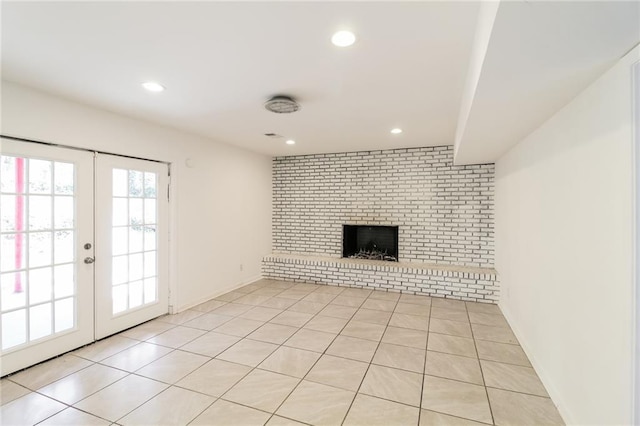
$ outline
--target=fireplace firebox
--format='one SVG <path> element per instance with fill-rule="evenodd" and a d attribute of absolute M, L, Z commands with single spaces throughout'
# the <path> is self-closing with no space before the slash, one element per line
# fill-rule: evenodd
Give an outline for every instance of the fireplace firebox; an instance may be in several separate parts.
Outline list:
<path fill-rule="evenodd" d="M 343 225 L 343 248 L 342 257 L 347 258 L 352 258 L 376 260 L 398 261 L 398 226 L 357 225 Z"/>

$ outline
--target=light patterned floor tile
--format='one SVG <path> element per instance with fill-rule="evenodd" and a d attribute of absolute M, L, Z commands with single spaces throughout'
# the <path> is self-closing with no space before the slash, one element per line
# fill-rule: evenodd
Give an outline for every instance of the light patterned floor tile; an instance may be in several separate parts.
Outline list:
<path fill-rule="evenodd" d="M 340 335 L 336 337 L 332 344 L 327 348 L 326 353 L 328 354 L 365 362 L 370 362 L 378 346 L 378 342 Z"/>
<path fill-rule="evenodd" d="M 486 423 L 481 423 L 470 420 L 439 413 L 433 411 L 427 410 L 422 409 L 420 415 L 420 421 L 419 426 L 481 426 Z"/>
<path fill-rule="evenodd" d="M 425 374 L 462 381 L 475 384 L 483 385 L 483 377 L 478 359 L 437 352 L 428 351 L 426 361 Z"/>
<path fill-rule="evenodd" d="M 284 375 L 263 370 L 255 369 L 227 392 L 222 398 L 234 402 L 272 413 L 275 411 L 300 381 L 299 379 Z"/>
<path fill-rule="evenodd" d="M 305 426 L 305 424 L 297 421 L 279 416 L 274 415 L 267 423 L 266 426 Z"/>
<path fill-rule="evenodd" d="M 277 414 L 303 422 L 318 425 L 341 425 L 356 393 L 340 389 L 306 381 L 302 381 L 289 397 L 285 401 L 278 410 Z"/>
<path fill-rule="evenodd" d="M 212 330 L 218 333 L 226 334 L 235 336 L 240 337 L 244 337 L 251 333 L 260 327 L 265 323 L 261 321 L 251 320 L 237 317 Z"/>
<path fill-rule="evenodd" d="M 384 325 L 368 323 L 364 322 L 356 321 L 352 320 L 347 324 L 341 332 L 341 335 L 376 341 L 379 341 L 384 333 L 385 329 Z"/>
<path fill-rule="evenodd" d="M 377 324 L 382 325 L 387 325 L 390 319 L 392 314 L 391 312 L 375 310 L 367 309 L 359 309 L 352 318 L 352 320 L 361 322 Z"/>
<path fill-rule="evenodd" d="M 182 351 L 176 350 L 136 371 L 136 374 L 166 383 L 173 384 L 201 366 L 211 359 L 205 356 Z"/>
<path fill-rule="evenodd" d="M 381 343 L 378 348 L 371 363 L 379 365 L 411 371 L 423 374 L 424 368 L 426 351 L 422 349 L 413 348 L 385 343 Z"/>
<path fill-rule="evenodd" d="M 519 365 L 523 366 L 532 367 L 526 355 L 520 346 L 479 340 L 476 343 L 478 354 L 480 359 Z"/>
<path fill-rule="evenodd" d="M 313 316 L 312 314 L 302 313 L 290 311 L 285 311 L 270 320 L 270 324 L 271 323 L 290 326 L 295 327 L 301 327 L 309 321 Z"/>
<path fill-rule="evenodd" d="M 528 395 L 497 389 L 487 388 L 487 390 L 496 425 L 522 425 L 526 424 L 537 425 L 563 425 L 564 423 L 551 399 L 537 396 Z"/>
<path fill-rule="evenodd" d="M 367 297 L 351 297 L 344 295 L 340 295 L 332 300 L 331 304 L 342 306 L 358 308 L 363 304 Z"/>
<path fill-rule="evenodd" d="M 73 404 L 116 381 L 127 375 L 126 372 L 98 364 L 95 364 L 87 368 L 72 374 L 40 389 L 39 392 L 45 395 L 67 404 Z"/>
<path fill-rule="evenodd" d="M 396 307 L 394 311 L 396 313 L 413 315 L 420 316 L 429 316 L 431 310 L 430 305 L 422 305 L 400 302 L 399 302 Z"/>
<path fill-rule="evenodd" d="M 386 343 L 412 347 L 420 349 L 425 349 L 427 344 L 427 331 L 418 330 L 403 328 L 388 326 L 382 339 L 382 343 Z"/>
<path fill-rule="evenodd" d="M 263 426 L 270 417 L 271 414 L 223 400 L 218 400 L 208 408 L 188 425 L 201 426 L 227 426 L 231 425 L 254 426 Z"/>
<path fill-rule="evenodd" d="M 427 296 L 419 295 L 405 294 L 401 294 L 399 301 L 400 302 L 405 303 L 418 304 L 426 306 L 431 306 L 431 298 Z"/>
<path fill-rule="evenodd" d="M 107 426 L 111 424 L 111 422 L 86 413 L 71 407 L 70 407 L 41 422 L 38 426 Z"/>
<path fill-rule="evenodd" d="M 436 333 L 430 333 L 428 337 L 428 350 L 460 355 L 475 358 L 477 357 L 474 339 Z"/>
<path fill-rule="evenodd" d="M 228 303 L 209 312 L 215 314 L 229 316 L 238 316 L 252 309 L 251 305 L 242 304 L 234 303 Z"/>
<path fill-rule="evenodd" d="M 178 348 L 201 336 L 207 331 L 183 326 L 178 326 L 147 340 L 147 342 L 172 348 Z"/>
<path fill-rule="evenodd" d="M 219 326 L 233 319 L 233 317 L 224 315 L 206 313 L 194 319 L 183 324 L 183 326 L 195 328 L 207 331 L 210 331 Z"/>
<path fill-rule="evenodd" d="M 209 332 L 193 340 L 180 348 L 181 350 L 207 356 L 212 357 L 216 356 L 240 340 L 240 337 L 234 336 L 213 332 Z"/>
<path fill-rule="evenodd" d="M 261 363 L 265 359 L 274 351 L 279 347 L 274 344 L 246 339 L 245 338 L 216 357 L 218 359 L 254 367 Z"/>
<path fill-rule="evenodd" d="M 33 425 L 41 421 L 66 408 L 66 405 L 37 393 L 31 393 L 12 401 L 0 407 L 0 417 L 3 425 Z"/>
<path fill-rule="evenodd" d="M 466 307 L 465 302 L 456 300 L 441 298 L 432 298 L 431 301 L 432 307 L 436 307 L 441 308 L 459 310 L 466 311 Z"/>
<path fill-rule="evenodd" d="M 504 327 L 509 328 L 509 326 L 502 314 L 492 314 L 477 312 L 469 312 L 470 323 L 485 325 L 487 326 Z"/>
<path fill-rule="evenodd" d="M 256 330 L 246 337 L 250 339 L 277 344 L 282 344 L 298 330 L 298 328 L 289 326 L 270 323 L 267 323 Z"/>
<path fill-rule="evenodd" d="M 330 317 L 340 318 L 348 320 L 352 317 L 357 310 L 358 309 L 354 307 L 344 306 L 333 304 L 329 304 L 321 311 L 320 311 L 319 315 Z"/>
<path fill-rule="evenodd" d="M 533 368 L 482 360 L 481 363 L 486 386 L 546 397 L 549 397 L 544 387 L 536 374 Z"/>
<path fill-rule="evenodd" d="M 275 351 L 260 364 L 258 368 L 300 378 L 304 377 L 321 355 L 319 353 L 305 350 L 282 346 Z"/>
<path fill-rule="evenodd" d="M 0 380 L 0 405 L 3 405 L 27 394 L 31 391 L 30 390 L 9 380 L 10 379 L 5 378 L 5 379 Z"/>
<path fill-rule="evenodd" d="M 414 329 L 418 330 L 427 331 L 429 327 L 429 321 L 428 317 L 412 315 L 396 313 L 394 313 L 391 318 L 389 325 L 394 327 Z"/>
<path fill-rule="evenodd" d="M 100 362 L 103 364 L 131 372 L 135 371 L 172 351 L 171 348 L 144 342 L 134 346 L 108 358 Z"/>
<path fill-rule="evenodd" d="M 71 354 L 67 354 L 62 356 L 34 366 L 11 376 L 11 381 L 15 382 L 31 390 L 36 390 L 44 386 L 87 367 L 93 364 L 91 362 Z"/>
<path fill-rule="evenodd" d="M 93 343 L 77 350 L 72 353 L 79 357 L 87 359 L 95 362 L 100 361 L 119 352 L 135 345 L 139 343 L 139 341 L 132 339 L 116 335 Z"/>
<path fill-rule="evenodd" d="M 472 336 L 471 328 L 469 323 L 464 322 L 447 320 L 436 318 L 431 318 L 429 325 L 429 331 L 435 333 L 445 334 L 463 337 L 471 338 Z"/>
<path fill-rule="evenodd" d="M 255 320 L 260 321 L 268 321 L 272 319 L 279 314 L 283 312 L 283 309 L 278 309 L 259 306 L 255 306 L 255 307 L 244 313 L 238 316 L 243 318 Z"/>
<path fill-rule="evenodd" d="M 338 333 L 344 328 L 348 321 L 348 319 L 339 318 L 319 315 L 316 315 L 315 317 L 305 324 L 304 328 L 307 329 L 332 333 Z"/>
<path fill-rule="evenodd" d="M 288 310 L 296 312 L 307 313 L 315 315 L 319 313 L 327 304 L 321 303 L 304 301 L 300 301 L 288 308 Z"/>
<path fill-rule="evenodd" d="M 444 379 L 426 375 L 424 378 L 424 387 L 422 401 L 422 408 L 471 420 L 487 423 L 493 423 L 486 392 L 484 387 L 476 385 L 452 380 Z"/>
<path fill-rule="evenodd" d="M 278 309 L 287 309 L 298 302 L 294 299 L 290 299 L 279 297 L 274 297 L 260 304 L 259 306 L 268 307 Z"/>
<path fill-rule="evenodd" d="M 371 365 L 367 373 L 359 391 L 361 393 L 376 397 L 414 406 L 420 406 L 420 399 L 422 383 L 422 374 L 381 366 Z"/>
<path fill-rule="evenodd" d="M 395 309 L 397 302 L 388 300 L 380 299 L 372 299 L 371 297 L 362 304 L 361 308 L 375 310 L 391 312 Z"/>
<path fill-rule="evenodd" d="M 284 343 L 285 346 L 295 347 L 296 348 L 310 350 L 316 352 L 324 352 L 334 340 L 336 338 L 335 334 L 321 332 L 302 328 Z"/>
<path fill-rule="evenodd" d="M 418 407 L 413 407 L 377 398 L 362 394 L 358 394 L 355 399 L 351 408 L 344 422 L 344 426 L 363 426 L 361 425 L 373 426 L 416 425 L 418 421 L 419 411 Z"/>
<path fill-rule="evenodd" d="M 168 387 L 166 384 L 153 380 L 135 375 L 129 375 L 75 404 L 76 407 L 84 411 L 105 419 L 112 421 L 116 421 L 158 394 Z"/>
<path fill-rule="evenodd" d="M 485 303 L 471 302 L 466 302 L 467 310 L 470 312 L 476 312 L 481 313 L 490 314 L 503 315 L 498 305 L 494 304 Z"/>
<path fill-rule="evenodd" d="M 474 338 L 477 340 L 483 340 L 492 341 L 500 343 L 519 344 L 517 338 L 509 328 L 499 327 L 494 327 L 477 324 L 471 324 L 473 332 Z"/>
<path fill-rule="evenodd" d="M 137 425 L 143 426 L 154 425 L 186 425 L 196 417 L 215 401 L 214 397 L 175 387 L 170 387 L 118 421 L 118 423 L 124 426 Z"/>
<path fill-rule="evenodd" d="M 172 324 L 179 325 L 194 319 L 199 316 L 203 314 L 202 312 L 193 310 L 186 310 L 177 314 L 163 316 L 156 319 L 156 321 L 164 322 Z"/>
<path fill-rule="evenodd" d="M 227 391 L 246 375 L 251 371 L 251 367 L 216 359 L 213 359 L 188 375 L 175 384 L 176 386 L 213 396 L 219 397 Z"/>
<path fill-rule="evenodd" d="M 119 334 L 119 336 L 125 337 L 141 341 L 145 341 L 172 328 L 176 326 L 175 324 L 154 320 L 155 321 L 150 321 L 125 331 Z"/>
<path fill-rule="evenodd" d="M 304 379 L 306 380 L 353 391 L 357 391 L 369 366 L 368 363 L 336 357 L 329 355 L 323 355 L 313 367 Z"/>
<path fill-rule="evenodd" d="M 431 311 L 431 317 L 436 318 L 454 321 L 469 322 L 469 317 L 467 312 L 463 310 L 452 309 L 436 307 L 433 307 Z"/>

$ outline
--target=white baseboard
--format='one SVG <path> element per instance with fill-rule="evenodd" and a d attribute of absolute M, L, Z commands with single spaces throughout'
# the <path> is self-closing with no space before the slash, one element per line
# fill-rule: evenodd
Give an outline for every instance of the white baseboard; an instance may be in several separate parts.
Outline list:
<path fill-rule="evenodd" d="M 533 367 L 548 393 L 551 399 L 556 406 L 558 411 L 566 425 L 576 424 L 573 416 L 568 409 L 560 393 L 554 385 L 549 375 L 534 355 L 523 334 L 511 318 L 513 318 L 509 311 L 499 302 L 499 307 L 527 356 Z"/>
<path fill-rule="evenodd" d="M 253 283 L 262 279 L 263 278 L 261 274 L 251 277 L 247 279 L 215 292 L 193 303 L 181 306 L 171 314 L 176 314 L 192 308 L 200 304 L 210 300 L 214 298 L 242 287 Z"/>

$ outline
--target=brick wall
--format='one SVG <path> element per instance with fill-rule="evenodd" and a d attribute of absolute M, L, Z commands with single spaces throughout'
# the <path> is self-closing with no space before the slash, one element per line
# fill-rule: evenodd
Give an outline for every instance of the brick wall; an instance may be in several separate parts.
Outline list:
<path fill-rule="evenodd" d="M 340 257 L 342 248 L 342 224 L 399 225 L 399 260 L 404 261 L 418 261 L 441 264 L 492 268 L 494 263 L 494 164 L 462 166 L 453 166 L 453 146 L 433 147 L 301 156 L 276 157 L 273 164 L 273 253 L 316 255 L 328 257 Z"/>
<path fill-rule="evenodd" d="M 357 287 L 396 292 L 487 303 L 497 303 L 499 296 L 499 284 L 495 270 L 487 268 L 438 267 L 417 263 L 406 263 L 344 259 L 332 259 L 280 254 L 267 256 L 263 260 L 263 277 L 268 278 L 281 279 L 289 281 L 313 283 L 340 286 Z"/>

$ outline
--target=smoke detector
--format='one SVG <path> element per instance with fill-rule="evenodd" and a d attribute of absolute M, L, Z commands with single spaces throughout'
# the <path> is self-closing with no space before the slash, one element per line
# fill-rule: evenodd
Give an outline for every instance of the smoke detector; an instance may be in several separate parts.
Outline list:
<path fill-rule="evenodd" d="M 274 96 L 265 103 L 265 108 L 269 111 L 280 114 L 284 114 L 291 113 L 298 111 L 301 107 L 295 100 L 288 96 Z"/>

